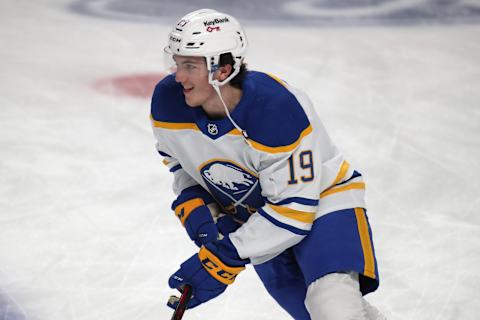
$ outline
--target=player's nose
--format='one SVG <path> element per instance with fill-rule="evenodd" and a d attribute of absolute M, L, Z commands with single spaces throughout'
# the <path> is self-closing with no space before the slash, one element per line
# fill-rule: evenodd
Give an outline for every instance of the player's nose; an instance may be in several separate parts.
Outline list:
<path fill-rule="evenodd" d="M 177 69 L 177 71 L 175 75 L 175 78 L 176 82 L 180 83 L 184 83 L 186 81 L 187 77 L 186 73 L 184 71 Z"/>

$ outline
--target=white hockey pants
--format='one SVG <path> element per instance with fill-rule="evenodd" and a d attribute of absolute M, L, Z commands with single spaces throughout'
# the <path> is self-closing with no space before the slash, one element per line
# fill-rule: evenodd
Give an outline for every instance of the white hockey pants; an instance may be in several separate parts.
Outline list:
<path fill-rule="evenodd" d="M 386 318 L 374 307 L 367 302 L 362 295 L 359 289 L 358 274 L 351 271 L 351 273 L 335 273 L 324 276 L 308 286 L 305 302 L 306 307 L 312 320 L 386 320 Z"/>

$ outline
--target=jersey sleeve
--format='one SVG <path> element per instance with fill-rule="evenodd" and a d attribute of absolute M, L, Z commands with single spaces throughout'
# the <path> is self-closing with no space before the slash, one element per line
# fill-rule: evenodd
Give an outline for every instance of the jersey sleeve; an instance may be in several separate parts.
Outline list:
<path fill-rule="evenodd" d="M 179 88 L 175 81 L 173 76 L 169 75 L 157 84 L 152 97 L 151 106 L 151 112 L 150 117 L 153 133 L 156 140 L 156 149 L 163 158 L 163 164 L 174 174 L 173 191 L 178 197 L 185 189 L 199 185 L 183 168 L 181 164 L 174 153 L 168 146 L 166 137 L 164 135 L 165 133 L 160 124 L 167 122 L 173 122 L 177 121 L 182 122 L 189 114 L 182 110 L 186 109 L 178 106 L 178 94 Z M 180 120 L 176 119 L 180 116 Z"/>
<path fill-rule="evenodd" d="M 190 187 L 198 185 L 198 184 L 182 167 L 178 160 L 172 155 L 168 152 L 166 147 L 162 145 L 161 140 L 161 136 L 157 137 L 157 133 L 156 135 L 157 139 L 156 148 L 158 152 L 163 158 L 162 162 L 169 170 L 174 176 L 174 181 L 172 186 L 174 194 L 178 196 L 184 190 Z"/>

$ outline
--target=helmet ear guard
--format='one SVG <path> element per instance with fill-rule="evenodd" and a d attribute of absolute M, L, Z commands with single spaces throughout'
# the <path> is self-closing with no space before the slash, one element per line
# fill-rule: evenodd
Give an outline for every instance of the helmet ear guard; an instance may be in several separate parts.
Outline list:
<path fill-rule="evenodd" d="M 225 79 L 223 81 L 219 81 L 214 79 L 213 78 L 214 73 L 220 68 L 220 55 L 210 57 L 206 57 L 207 63 L 207 69 L 209 70 L 209 74 L 208 79 L 209 83 L 215 86 L 215 85 L 220 87 L 224 85 L 233 79 L 240 71 L 241 66 L 243 62 L 243 58 L 242 60 L 234 58 L 234 65 L 232 65 L 232 71 L 230 75 Z"/>
<path fill-rule="evenodd" d="M 209 83 L 215 86 L 221 86 L 227 83 L 238 74 L 247 50 L 248 44 L 243 28 L 235 18 L 229 15 L 210 9 L 200 9 L 186 15 L 178 21 L 169 34 L 168 45 L 164 50 L 166 54 L 170 56 L 170 63 L 173 55 L 188 56 L 200 56 L 205 57 L 207 68 L 209 71 Z M 234 61 L 232 73 L 223 81 L 214 80 L 213 77 L 214 72 L 219 69 L 220 55 L 225 53 L 231 53 Z"/>

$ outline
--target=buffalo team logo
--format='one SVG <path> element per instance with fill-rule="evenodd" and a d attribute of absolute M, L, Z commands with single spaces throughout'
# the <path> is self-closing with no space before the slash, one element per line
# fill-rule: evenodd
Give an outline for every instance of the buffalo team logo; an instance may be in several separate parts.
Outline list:
<path fill-rule="evenodd" d="M 230 163 L 215 162 L 206 169 L 202 171 L 202 175 L 209 183 L 214 185 L 219 188 L 238 193 L 246 192 L 252 185 L 254 185 L 257 179 L 252 175 L 246 171 Z"/>
<path fill-rule="evenodd" d="M 259 207 L 262 203 L 261 190 L 258 178 L 256 174 L 229 160 L 215 159 L 202 164 L 199 168 L 201 175 L 215 199 L 225 208 L 231 208 L 233 213 L 236 212 L 242 208 L 246 210 Z"/>

